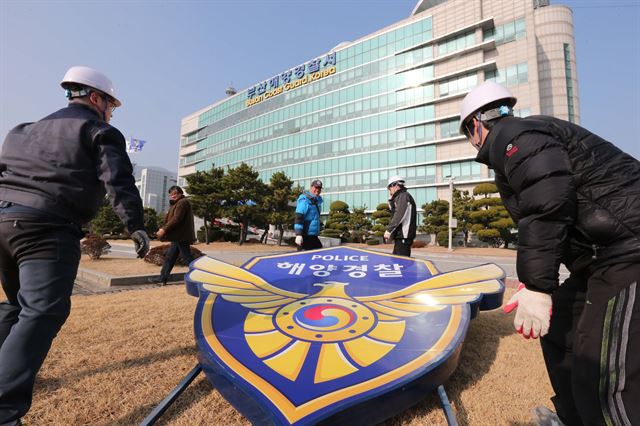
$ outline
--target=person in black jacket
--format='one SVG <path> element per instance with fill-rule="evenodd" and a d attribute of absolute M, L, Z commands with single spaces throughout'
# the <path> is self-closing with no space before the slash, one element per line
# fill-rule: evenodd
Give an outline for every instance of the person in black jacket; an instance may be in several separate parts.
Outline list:
<path fill-rule="evenodd" d="M 10 131 L 5 139 L 0 156 L 0 279 L 7 301 L 0 303 L 0 425 L 19 424 L 19 420 L 30 408 L 35 377 L 45 359 L 53 340 L 70 313 L 70 299 L 80 259 L 81 226 L 94 218 L 107 192 L 115 210 L 131 234 L 139 257 L 143 257 L 149 249 L 149 240 L 143 225 L 143 207 L 132 173 L 132 166 L 125 149 L 124 136 L 109 123 L 114 108 L 121 105 L 110 81 L 104 74 L 87 67 L 71 67 L 61 83 L 69 100 L 68 106 L 34 123 L 21 124 Z"/>
<path fill-rule="evenodd" d="M 415 201 L 405 187 L 405 180 L 399 176 L 393 176 L 388 179 L 388 188 L 390 196 L 389 201 L 389 206 L 392 216 L 384 236 L 385 240 L 394 239 L 394 247 L 393 254 L 407 257 L 411 257 L 411 247 L 416 234 L 416 223 L 417 213 Z"/>
<path fill-rule="evenodd" d="M 640 424 L 640 285 L 640 162 L 600 137 L 573 123 L 546 116 L 515 118 L 511 112 L 516 100 L 507 89 L 493 82 L 484 82 L 466 96 L 461 105 L 461 130 L 479 151 L 476 160 L 495 170 L 496 182 L 505 206 L 518 226 L 517 274 L 522 285 L 504 308 L 508 312 L 517 308 L 513 326 L 526 337 L 540 337 L 547 370 L 556 396 L 552 398 L 558 416 L 565 425 L 592 424 Z M 570 277 L 560 285 L 558 272 L 561 262 L 570 270 Z"/>

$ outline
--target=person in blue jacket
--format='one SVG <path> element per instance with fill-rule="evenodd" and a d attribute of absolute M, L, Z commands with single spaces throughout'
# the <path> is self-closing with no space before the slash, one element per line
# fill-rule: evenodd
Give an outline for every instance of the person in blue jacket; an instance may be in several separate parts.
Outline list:
<path fill-rule="evenodd" d="M 296 213 L 294 229 L 296 234 L 295 242 L 299 250 L 310 250 L 322 248 L 322 244 L 318 237 L 320 230 L 320 218 L 321 206 L 323 201 L 320 195 L 322 188 L 322 182 L 317 179 L 312 181 L 309 191 L 306 191 L 300 195 L 297 201 Z"/>

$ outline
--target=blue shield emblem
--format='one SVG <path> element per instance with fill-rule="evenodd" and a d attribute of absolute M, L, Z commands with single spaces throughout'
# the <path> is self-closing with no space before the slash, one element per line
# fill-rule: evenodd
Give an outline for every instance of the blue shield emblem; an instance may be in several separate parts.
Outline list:
<path fill-rule="evenodd" d="M 495 309 L 502 304 L 504 272 L 498 266 L 491 264 L 441 274 L 431 262 L 359 249 L 338 247 L 326 249 L 253 258 L 241 268 L 204 256 L 192 263 L 187 279 L 188 293 L 199 297 L 195 315 L 195 330 L 200 362 L 208 378 L 231 404 L 255 423 L 296 424 L 314 424 L 322 420 L 337 422 L 348 412 L 352 416 L 360 411 L 372 424 L 396 413 L 389 404 L 382 411 L 376 401 L 383 397 L 387 402 L 404 393 L 403 400 L 419 384 L 413 399 L 423 399 L 425 390 L 432 389 L 445 381 L 456 367 L 462 343 L 470 320 L 478 310 Z"/>

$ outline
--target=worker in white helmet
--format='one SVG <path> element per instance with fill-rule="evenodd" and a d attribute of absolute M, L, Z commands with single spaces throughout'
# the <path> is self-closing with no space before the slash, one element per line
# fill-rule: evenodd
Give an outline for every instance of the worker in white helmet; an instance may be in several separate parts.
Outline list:
<path fill-rule="evenodd" d="M 54 338 L 70 313 L 70 299 L 80 259 L 81 226 L 90 221 L 98 211 L 106 194 L 134 241 L 138 256 L 143 257 L 149 249 L 149 239 L 144 229 L 143 208 L 132 172 L 132 165 L 126 152 L 123 134 L 109 124 L 114 109 L 122 105 L 110 80 L 103 74 L 89 67 L 77 66 L 69 69 L 61 82 L 69 102 L 67 106 L 36 122 L 20 124 L 9 132 L 2 147 L 0 160 L 0 279 L 7 301 L 0 303 L 0 425 L 18 424 L 30 408 L 34 381 Z"/>
<path fill-rule="evenodd" d="M 494 169 L 496 183 L 505 206 L 518 226 L 517 274 L 522 285 L 504 308 L 508 312 L 516 309 L 514 327 L 526 338 L 541 338 L 542 350 L 555 395 L 552 399 L 558 415 L 543 407 L 536 408 L 537 424 L 560 420 L 566 425 L 640 424 L 640 293 L 640 162 L 600 137 L 575 124 L 548 116 L 515 118 L 512 111 L 517 99 L 504 87 L 492 82 L 484 82 L 469 93 L 462 102 L 460 129 L 479 152 L 476 160 Z M 560 286 L 558 272 L 562 262 L 572 273 Z"/>
<path fill-rule="evenodd" d="M 415 201 L 406 188 L 404 179 L 398 175 L 389 177 L 387 187 L 389 194 L 389 206 L 392 216 L 389 224 L 384 235 L 385 240 L 394 240 L 394 245 L 393 254 L 407 257 L 411 257 L 411 247 L 416 234 L 416 225 L 417 213 Z"/>

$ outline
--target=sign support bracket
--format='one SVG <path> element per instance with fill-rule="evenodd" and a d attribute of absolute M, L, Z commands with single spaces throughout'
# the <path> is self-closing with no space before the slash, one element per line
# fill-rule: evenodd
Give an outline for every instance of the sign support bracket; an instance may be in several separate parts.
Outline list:
<path fill-rule="evenodd" d="M 140 426 L 153 426 L 164 413 L 186 389 L 199 374 L 202 370 L 202 366 L 198 363 L 166 397 L 153 410 L 140 424 Z"/>
<path fill-rule="evenodd" d="M 439 385 L 437 388 L 437 392 L 440 399 L 441 405 L 445 415 L 447 422 L 448 426 L 459 426 L 456 419 L 451 405 L 449 401 L 445 390 L 443 385 Z"/>

